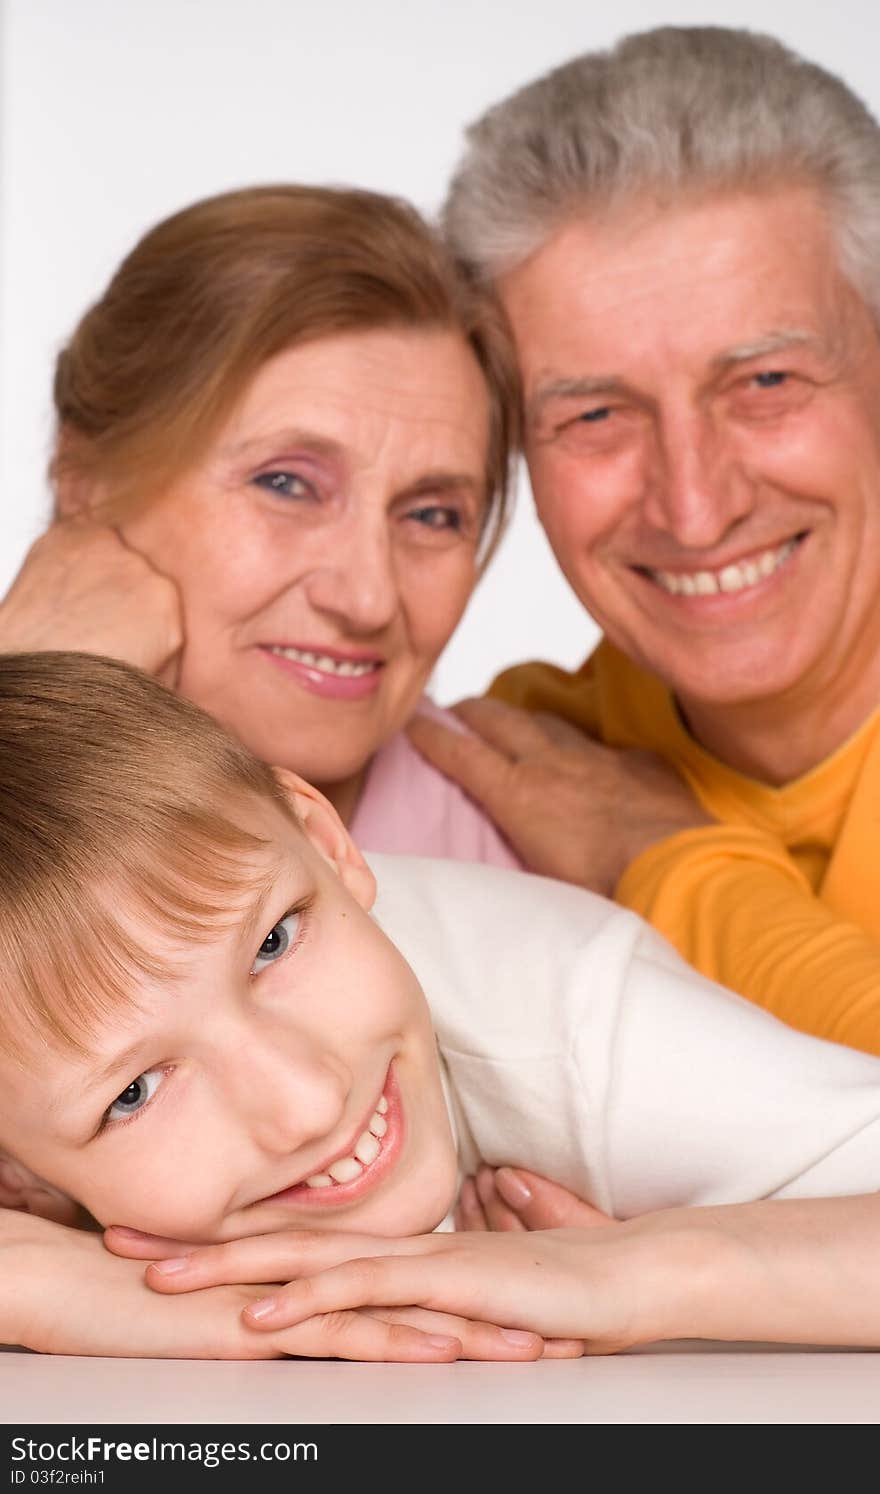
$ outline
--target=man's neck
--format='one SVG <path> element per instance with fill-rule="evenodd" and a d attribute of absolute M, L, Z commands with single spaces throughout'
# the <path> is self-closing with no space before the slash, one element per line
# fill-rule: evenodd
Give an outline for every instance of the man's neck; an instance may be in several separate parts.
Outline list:
<path fill-rule="evenodd" d="M 688 731 L 705 750 L 739 773 L 777 788 L 807 774 L 835 752 L 856 733 L 880 703 L 880 697 L 866 691 L 858 699 L 849 694 L 845 701 L 835 701 L 830 692 L 827 697 L 800 703 L 780 697 L 767 701 L 722 705 L 680 699 L 677 704 Z"/>

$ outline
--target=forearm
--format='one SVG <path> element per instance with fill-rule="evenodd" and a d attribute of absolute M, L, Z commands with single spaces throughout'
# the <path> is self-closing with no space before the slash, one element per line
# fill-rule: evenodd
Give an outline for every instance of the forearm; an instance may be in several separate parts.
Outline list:
<path fill-rule="evenodd" d="M 616 890 L 617 900 L 646 918 L 702 973 L 753 1001 L 789 1024 L 827 1039 L 880 1055 L 880 949 L 858 926 L 834 914 L 817 899 L 783 848 L 755 830 L 722 826 L 686 832 L 644 853 L 627 869 Z"/>
<path fill-rule="evenodd" d="M 880 1287 L 876 1264 L 880 1247 L 880 1195 L 845 1198 L 770 1202 L 658 1213 L 619 1227 L 618 1243 L 625 1249 L 621 1265 L 634 1308 L 632 1343 L 688 1338 L 870 1347 L 880 1346 Z"/>

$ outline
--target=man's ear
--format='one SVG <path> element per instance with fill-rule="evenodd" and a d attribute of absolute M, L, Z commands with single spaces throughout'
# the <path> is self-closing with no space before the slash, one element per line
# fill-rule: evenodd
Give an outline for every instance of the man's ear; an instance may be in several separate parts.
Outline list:
<path fill-rule="evenodd" d="M 80 1217 L 80 1211 L 75 1201 L 33 1173 L 28 1167 L 0 1152 L 0 1207 L 24 1212 L 66 1225 L 74 1225 Z"/>
<path fill-rule="evenodd" d="M 369 910 L 375 901 L 376 885 L 374 876 L 335 809 L 322 793 L 296 774 L 286 769 L 275 767 L 272 771 L 283 790 L 313 847 L 336 871 L 346 888 L 365 910 Z"/>

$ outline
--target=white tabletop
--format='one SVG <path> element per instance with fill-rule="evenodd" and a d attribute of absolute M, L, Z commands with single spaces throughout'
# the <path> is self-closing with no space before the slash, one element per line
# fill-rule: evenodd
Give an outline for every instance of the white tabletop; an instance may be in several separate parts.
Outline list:
<path fill-rule="evenodd" d="M 84 1425 L 129 1424 L 469 1424 L 710 1424 L 877 1423 L 880 1419 L 880 1353 L 687 1343 L 657 1346 L 616 1356 L 520 1365 L 464 1363 L 438 1366 L 376 1365 L 292 1360 L 240 1362 L 101 1359 L 0 1352 L 0 1419 L 4 1423 Z"/>

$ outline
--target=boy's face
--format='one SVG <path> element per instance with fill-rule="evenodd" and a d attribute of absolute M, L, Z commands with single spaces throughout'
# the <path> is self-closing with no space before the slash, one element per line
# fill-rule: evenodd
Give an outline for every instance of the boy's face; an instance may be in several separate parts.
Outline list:
<path fill-rule="evenodd" d="M 369 916 L 373 881 L 329 807 L 309 797 L 296 805 L 308 814 L 305 834 L 267 801 L 236 818 L 270 843 L 256 855 L 242 858 L 243 885 L 262 875 L 262 892 L 251 893 L 244 913 L 201 944 L 158 937 L 140 914 L 127 919 L 140 942 L 176 970 L 168 980 L 142 981 L 133 1007 L 99 1024 L 88 1059 L 34 1042 L 17 1062 L 0 1057 L 0 1143 L 36 1173 L 72 1194 L 104 1225 L 120 1224 L 185 1240 L 219 1241 L 286 1228 L 356 1229 L 397 1235 L 431 1230 L 446 1213 L 455 1192 L 456 1163 L 428 1007 L 412 970 Z"/>

